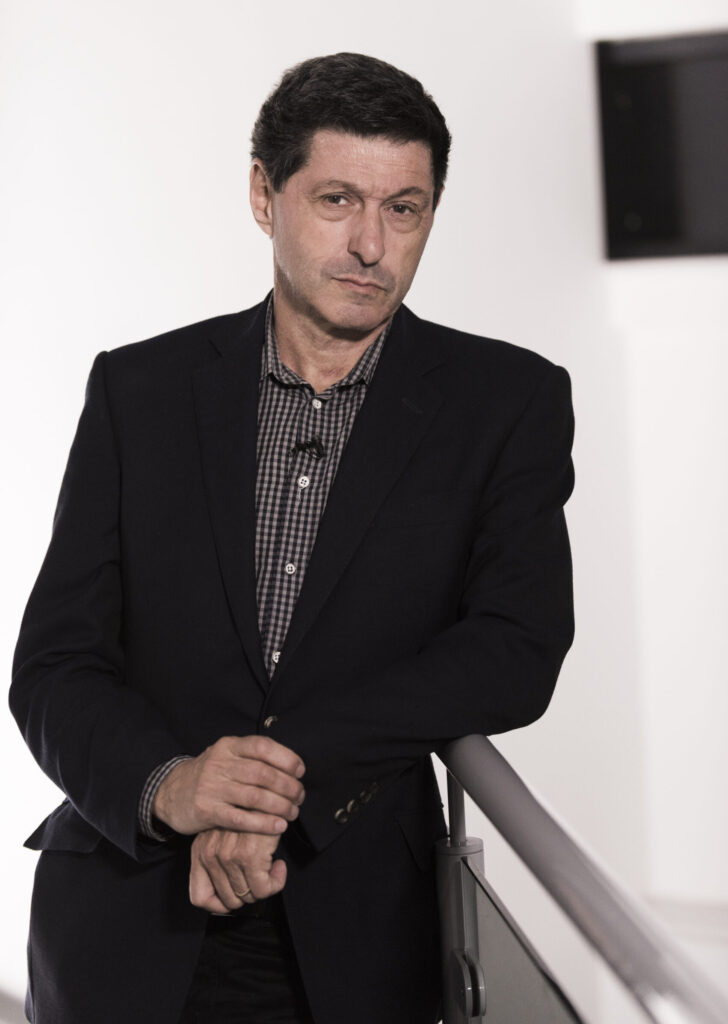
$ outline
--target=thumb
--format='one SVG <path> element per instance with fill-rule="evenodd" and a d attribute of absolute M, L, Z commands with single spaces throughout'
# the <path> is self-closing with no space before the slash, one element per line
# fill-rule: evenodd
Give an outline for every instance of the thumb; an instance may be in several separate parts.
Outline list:
<path fill-rule="evenodd" d="M 275 859 L 272 864 L 269 876 L 271 887 L 271 895 L 278 893 L 284 888 L 287 876 L 287 866 L 284 860 L 280 859 Z"/>

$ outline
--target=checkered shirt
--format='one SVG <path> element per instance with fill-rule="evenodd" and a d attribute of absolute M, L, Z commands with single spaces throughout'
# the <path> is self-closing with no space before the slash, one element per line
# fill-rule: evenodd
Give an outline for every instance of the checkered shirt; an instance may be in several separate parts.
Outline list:
<path fill-rule="evenodd" d="M 344 378 L 317 395 L 311 386 L 281 362 L 272 322 L 272 304 L 269 304 L 260 382 L 258 429 L 256 498 L 256 557 L 258 620 L 266 668 L 270 677 L 276 668 L 306 572 L 325 505 L 345 447 L 377 365 L 385 338 L 386 330 L 370 345 L 352 370 Z M 321 455 L 296 448 L 296 444 L 319 440 Z"/>

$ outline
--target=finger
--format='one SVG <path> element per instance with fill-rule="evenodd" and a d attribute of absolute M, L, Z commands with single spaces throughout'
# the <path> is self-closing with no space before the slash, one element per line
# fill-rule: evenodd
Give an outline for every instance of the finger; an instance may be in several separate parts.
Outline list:
<path fill-rule="evenodd" d="M 304 788 L 301 782 L 285 772 L 262 761 L 246 757 L 234 757 L 227 762 L 224 769 L 225 777 L 235 784 L 251 788 L 257 788 L 269 793 L 275 798 L 281 798 L 285 801 L 297 805 L 301 803 L 304 797 Z"/>
<path fill-rule="evenodd" d="M 273 859 L 278 843 L 278 838 L 257 834 L 215 830 L 198 837 L 201 857 L 207 868 L 218 896 L 230 909 L 230 894 L 245 902 L 267 898 L 280 890 L 285 881 L 285 865 L 281 863 L 273 873 Z"/>
<path fill-rule="evenodd" d="M 213 891 L 211 896 L 197 903 L 192 904 L 216 916 L 229 916 L 231 912 L 224 905 Z"/>
<path fill-rule="evenodd" d="M 284 861 L 279 859 L 273 862 L 269 869 L 258 871 L 248 870 L 248 881 L 252 889 L 252 893 L 256 900 L 265 900 L 281 891 L 284 887 L 287 874 L 287 867 Z"/>
<path fill-rule="evenodd" d="M 235 883 L 232 882 L 229 872 L 229 865 L 222 862 L 216 857 L 209 861 L 205 865 L 217 897 L 228 911 L 238 910 L 244 901 L 252 902 L 252 888 L 247 882 L 241 871 L 234 872 Z"/>
<path fill-rule="evenodd" d="M 218 788 L 219 798 L 224 801 L 251 811 L 258 811 L 271 815 L 282 817 L 290 821 L 295 820 L 299 814 L 299 810 L 305 795 L 302 787 L 292 791 L 292 795 L 282 795 L 263 784 L 254 784 L 244 781 L 230 779 Z M 262 773 L 256 772 L 257 777 L 261 777 Z"/>
<path fill-rule="evenodd" d="M 254 902 L 255 898 L 246 877 L 246 874 L 239 859 L 240 838 L 237 833 L 224 833 L 218 846 L 216 858 L 222 872 L 226 875 L 231 891 L 240 903 L 247 902 Z"/>
<path fill-rule="evenodd" d="M 274 850 L 270 845 L 270 841 L 267 837 L 259 836 L 248 836 L 247 855 L 243 861 L 246 879 L 256 899 L 263 900 L 268 898 L 281 890 L 285 882 L 287 869 L 284 860 L 273 860 Z"/>
<path fill-rule="evenodd" d="M 279 834 L 285 830 L 289 821 L 295 821 L 300 812 L 298 805 L 254 786 L 239 785 L 226 779 L 216 787 L 209 785 L 197 792 L 189 808 L 189 816 L 196 826 L 194 831 L 198 832 L 220 827 L 243 831 L 258 832 L 269 835 Z"/>
<path fill-rule="evenodd" d="M 300 779 L 305 771 L 305 766 L 301 758 L 293 751 L 267 736 L 251 735 L 244 737 L 231 737 L 225 738 L 227 749 L 236 756 L 264 762 L 294 778 Z"/>
<path fill-rule="evenodd" d="M 195 906 L 216 914 L 227 914 L 228 910 L 217 895 L 211 880 L 204 866 L 194 859 L 191 865 L 189 884 L 189 894 L 190 902 Z"/>
<path fill-rule="evenodd" d="M 226 877 L 229 888 L 236 901 L 236 905 L 234 909 L 238 909 L 243 903 L 253 903 L 256 899 L 243 871 L 236 863 L 221 863 L 221 867 L 222 871 Z M 218 892 L 218 897 L 227 905 L 227 899 L 223 897 L 222 893 Z"/>
<path fill-rule="evenodd" d="M 278 859 L 273 862 L 269 877 L 275 893 L 279 892 L 284 888 L 287 877 L 287 864 L 283 859 Z"/>
<path fill-rule="evenodd" d="M 220 828 L 240 833 L 252 833 L 272 837 L 281 835 L 288 827 L 288 822 L 283 818 L 260 812 L 252 812 L 227 803 L 217 803 L 210 811 L 206 818 L 205 828 Z"/>
<path fill-rule="evenodd" d="M 225 873 L 214 868 L 210 868 L 209 873 L 214 891 L 214 896 L 221 906 L 224 911 L 229 913 L 239 909 L 243 901 L 233 890 Z M 247 888 L 247 886 L 239 891 L 244 893 Z"/>
<path fill-rule="evenodd" d="M 201 773 L 198 786 L 192 798 L 190 810 L 199 831 L 219 825 L 228 828 L 245 828 L 271 834 L 284 830 L 273 822 L 263 822 L 261 818 L 247 822 L 241 818 L 235 825 L 229 817 L 220 817 L 220 804 L 226 804 L 255 812 L 259 812 L 292 821 L 298 817 L 300 805 L 305 796 L 301 783 L 261 762 L 256 762 L 246 758 L 231 758 L 223 766 L 219 762 L 206 764 Z"/>
<path fill-rule="evenodd" d="M 219 909 L 225 912 L 239 909 L 242 902 L 235 892 L 228 875 L 227 864 L 220 859 L 220 852 L 226 848 L 234 847 L 238 837 L 233 833 L 225 833 L 218 830 L 211 830 L 199 834 L 194 841 L 191 853 L 190 891 L 195 905 L 201 905 L 208 909 Z M 243 874 L 239 892 L 244 892 L 248 887 Z M 242 873 L 236 868 L 236 874 Z"/>
<path fill-rule="evenodd" d="M 268 881 L 273 855 L 278 845 L 278 838 L 252 834 L 215 830 L 200 841 L 201 856 L 209 873 L 217 895 L 228 909 L 235 909 L 244 902 L 251 903 L 257 898 L 266 898 L 272 890 Z M 233 905 L 230 897 L 239 901 Z"/>

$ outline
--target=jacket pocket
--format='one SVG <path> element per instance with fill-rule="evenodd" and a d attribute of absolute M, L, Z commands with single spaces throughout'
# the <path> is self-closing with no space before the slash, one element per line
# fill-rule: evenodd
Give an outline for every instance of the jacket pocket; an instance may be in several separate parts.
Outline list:
<path fill-rule="evenodd" d="M 443 838 L 446 834 L 446 828 L 440 808 L 424 815 L 418 812 L 406 812 L 397 816 L 398 825 L 415 862 L 422 871 L 434 869 L 435 861 L 435 845 L 438 839 Z"/>
<path fill-rule="evenodd" d="M 91 852 L 97 847 L 102 838 L 101 834 L 79 814 L 67 799 L 47 817 L 24 843 L 26 848 L 43 851 Z"/>

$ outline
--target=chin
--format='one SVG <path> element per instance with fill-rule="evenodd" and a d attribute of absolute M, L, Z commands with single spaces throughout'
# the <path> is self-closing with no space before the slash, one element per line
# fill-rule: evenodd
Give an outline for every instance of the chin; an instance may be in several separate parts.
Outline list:
<path fill-rule="evenodd" d="M 375 330 L 390 318 L 396 307 L 392 308 L 389 303 L 383 304 L 346 303 L 342 305 L 338 305 L 330 310 L 323 311 L 325 317 L 332 326 L 341 331 L 348 331 L 365 334 Z"/>

